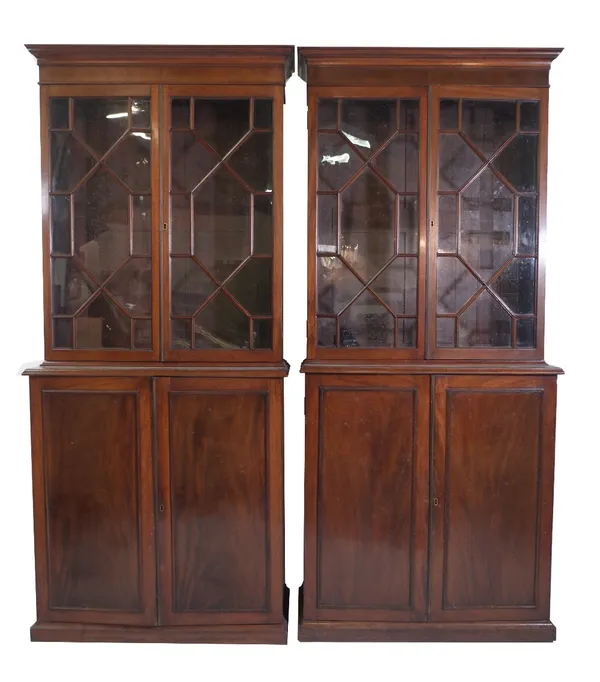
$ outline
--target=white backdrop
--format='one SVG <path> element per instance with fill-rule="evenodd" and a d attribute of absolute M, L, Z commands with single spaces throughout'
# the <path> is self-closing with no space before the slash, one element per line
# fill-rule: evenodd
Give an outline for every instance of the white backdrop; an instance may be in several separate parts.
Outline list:
<path fill-rule="evenodd" d="M 175 3 L 62 0 L 58 2 L 4 4 L 0 40 L 1 60 L 0 257 L 1 478 L 0 513 L 0 679 L 12 682 L 37 676 L 45 680 L 173 680 L 177 679 L 268 680 L 301 675 L 313 678 L 455 680 L 600 679 L 594 634 L 600 608 L 598 507 L 600 502 L 598 365 L 593 361 L 600 332 L 596 297 L 600 221 L 594 199 L 600 195 L 597 68 L 598 25 L 588 0 L 556 4 L 540 0 L 489 2 L 313 2 L 209 2 L 181 0 Z M 27 379 L 19 376 L 20 365 L 43 358 L 37 65 L 22 45 L 26 43 L 95 43 L 270 44 L 369 46 L 497 46 L 566 47 L 551 69 L 546 360 L 564 367 L 566 375 L 559 379 L 552 616 L 559 632 L 556 644 L 298 644 L 297 639 L 297 590 L 302 581 L 303 471 L 303 377 L 297 372 L 305 354 L 306 216 L 306 143 L 305 84 L 295 74 L 287 85 L 285 115 L 284 346 L 292 370 L 285 389 L 286 579 L 292 593 L 288 647 L 186 645 L 29 644 L 29 627 L 35 620 L 34 576 Z"/>

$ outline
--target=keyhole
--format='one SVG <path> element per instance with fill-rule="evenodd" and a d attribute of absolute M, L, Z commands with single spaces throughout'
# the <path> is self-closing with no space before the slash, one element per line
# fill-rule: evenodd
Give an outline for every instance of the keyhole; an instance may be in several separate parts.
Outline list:
<path fill-rule="evenodd" d="M 160 512 L 164 512 L 165 506 L 164 508 L 164 504 L 160 504 L 159 506 L 159 510 Z"/>
<path fill-rule="evenodd" d="M 437 507 L 439 505 L 439 501 L 437 497 L 434 497 L 433 502 L 434 506 Z"/>

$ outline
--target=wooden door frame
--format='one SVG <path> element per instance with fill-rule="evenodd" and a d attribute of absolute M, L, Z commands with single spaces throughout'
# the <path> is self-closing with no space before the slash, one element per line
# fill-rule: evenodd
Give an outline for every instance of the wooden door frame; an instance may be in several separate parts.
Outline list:
<path fill-rule="evenodd" d="M 156 405 L 158 517 L 157 521 L 158 555 L 159 624 L 169 626 L 280 623 L 282 618 L 284 580 L 283 475 L 283 426 L 282 379 L 254 378 L 250 379 L 184 378 L 162 378 L 155 379 L 155 401 Z M 265 477 L 267 513 L 266 531 L 267 535 L 267 592 L 269 605 L 266 611 L 233 611 L 173 612 L 173 601 L 172 506 L 170 480 L 171 439 L 170 434 L 170 396 L 173 392 L 194 394 L 201 393 L 264 394 L 267 402 L 266 419 L 266 473 Z"/>
<path fill-rule="evenodd" d="M 154 509 L 154 492 L 152 446 L 152 420 L 150 380 L 146 378 L 91 378 L 87 377 L 67 378 L 30 377 L 31 441 L 34 512 L 37 612 L 38 622 L 77 622 L 89 624 L 138 625 L 150 626 L 157 625 L 155 528 Z M 45 391 L 58 392 L 104 393 L 128 394 L 136 396 L 138 497 L 140 580 L 140 596 L 145 608 L 140 612 L 131 612 L 93 609 L 51 608 L 49 604 L 50 591 L 49 586 L 48 555 L 45 446 L 43 407 L 43 395 Z"/>

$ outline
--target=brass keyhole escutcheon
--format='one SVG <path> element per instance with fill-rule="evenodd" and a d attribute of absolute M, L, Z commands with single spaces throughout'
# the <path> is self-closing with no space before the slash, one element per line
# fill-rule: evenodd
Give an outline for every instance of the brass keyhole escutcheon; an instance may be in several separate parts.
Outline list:
<path fill-rule="evenodd" d="M 164 512 L 165 508 L 164 504 L 160 504 L 159 506 L 159 510 L 160 512 Z"/>
<path fill-rule="evenodd" d="M 439 504 L 439 501 L 437 497 L 434 497 L 433 502 L 433 504 L 436 508 Z"/>

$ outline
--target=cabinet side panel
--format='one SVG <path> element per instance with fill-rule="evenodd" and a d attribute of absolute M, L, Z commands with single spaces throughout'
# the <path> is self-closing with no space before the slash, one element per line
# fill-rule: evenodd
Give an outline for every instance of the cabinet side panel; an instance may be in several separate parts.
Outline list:
<path fill-rule="evenodd" d="M 45 483 L 45 499 L 48 575 L 48 600 L 50 609 L 90 609 L 139 612 L 143 609 L 140 579 L 140 557 L 137 425 L 136 394 L 130 393 L 44 391 L 42 395 Z"/>
<path fill-rule="evenodd" d="M 265 611 L 269 609 L 268 589 L 266 467 L 266 393 L 223 393 L 211 392 L 173 392 L 170 396 L 170 458 L 173 570 L 173 609 L 174 613 Z"/>
<path fill-rule="evenodd" d="M 415 390 L 373 389 L 323 390 L 321 394 L 321 428 L 318 519 L 319 529 L 319 568 L 317 605 L 321 608 L 353 608 L 409 609 L 411 600 L 411 535 L 412 483 L 414 459 Z"/>

